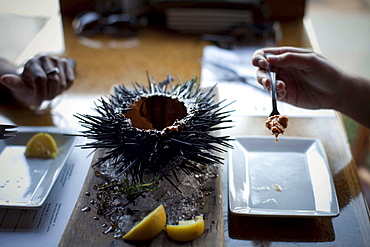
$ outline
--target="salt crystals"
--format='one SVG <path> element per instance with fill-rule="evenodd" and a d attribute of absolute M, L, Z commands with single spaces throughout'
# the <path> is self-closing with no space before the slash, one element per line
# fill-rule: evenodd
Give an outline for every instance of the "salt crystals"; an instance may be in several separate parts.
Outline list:
<path fill-rule="evenodd" d="M 203 214 L 203 210 L 204 204 L 202 200 L 206 193 L 211 194 L 205 190 L 204 185 L 207 180 L 217 178 L 218 174 L 218 165 L 212 165 L 205 168 L 203 173 L 199 173 L 188 175 L 181 171 L 177 174 L 177 178 L 173 176 L 169 176 L 170 181 L 176 185 L 174 186 L 164 178 L 159 181 L 158 189 L 154 191 L 145 193 L 139 197 L 132 203 L 126 204 L 119 201 L 114 201 L 110 204 L 118 206 L 111 213 L 105 214 L 105 218 L 108 215 L 110 221 L 114 223 L 117 227 L 115 231 L 115 237 L 120 237 L 127 233 L 134 225 L 140 221 L 162 203 L 166 211 L 168 224 L 176 224 L 180 220 L 189 220 L 196 216 Z M 110 166 L 108 161 L 97 168 L 101 176 L 106 179 L 113 179 L 117 177 L 114 167 Z M 122 194 L 122 200 L 127 199 Z"/>

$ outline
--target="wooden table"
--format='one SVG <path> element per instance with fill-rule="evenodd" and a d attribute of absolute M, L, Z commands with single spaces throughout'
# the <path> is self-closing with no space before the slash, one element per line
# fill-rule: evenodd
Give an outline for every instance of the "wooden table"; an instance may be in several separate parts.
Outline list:
<path fill-rule="evenodd" d="M 77 120 L 72 115 L 77 112 L 88 113 L 95 99 L 109 93 L 113 85 L 123 83 L 127 85 L 134 81 L 143 84 L 147 83 L 146 71 L 159 82 L 169 74 L 184 79 L 200 75 L 200 61 L 203 47 L 210 44 L 194 36 L 176 35 L 158 30 L 145 29 L 140 31 L 137 37 L 129 40 L 113 40 L 105 36 L 90 40 L 76 37 L 73 33 L 70 20 L 64 20 L 64 29 L 66 49 L 65 55 L 76 59 L 76 80 L 72 88 L 64 94 L 62 102 L 50 113 L 37 116 L 25 109 L 14 106 L 0 106 L 0 113 L 11 121 L 19 125 L 52 125 L 66 127 L 78 127 Z M 345 130 L 342 124 L 340 115 L 330 118 L 292 118 L 286 136 L 317 137 L 323 142 L 335 183 L 341 214 L 336 218 L 313 219 L 235 217 L 228 213 L 226 188 L 227 180 L 223 177 L 224 196 L 222 201 L 224 217 L 221 217 L 211 232 L 216 237 L 211 240 L 205 236 L 202 241 L 193 242 L 194 246 L 271 246 L 304 246 L 311 245 L 334 246 L 370 246 L 370 230 L 369 213 L 350 151 Z M 234 117 L 236 127 L 224 133 L 232 135 L 270 135 L 263 126 L 266 118 L 252 117 Z M 310 45 L 304 31 L 302 21 L 296 21 L 282 23 L 283 38 L 279 44 L 306 47 Z M 129 246 L 123 241 L 99 236 L 97 232 L 90 232 L 87 226 L 82 224 L 77 227 L 84 232 L 85 238 L 75 241 L 76 245 L 85 246 Z M 68 246 L 75 233 L 76 225 L 69 224 L 61 240 L 61 246 Z M 77 204 L 70 221 L 76 223 L 74 217 L 81 211 L 80 204 Z M 90 171 L 85 186 L 92 181 Z M 178 246 L 175 242 L 164 246 Z M 158 241 L 151 246 L 162 246 Z"/>

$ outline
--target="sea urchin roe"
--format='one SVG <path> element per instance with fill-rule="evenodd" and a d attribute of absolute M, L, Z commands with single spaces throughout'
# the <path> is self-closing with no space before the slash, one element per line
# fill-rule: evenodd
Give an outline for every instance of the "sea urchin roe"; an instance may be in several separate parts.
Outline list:
<path fill-rule="evenodd" d="M 174 124 L 175 121 L 184 118 L 187 114 L 187 110 L 184 104 L 177 99 L 171 98 L 172 97 L 154 95 L 154 96 L 140 98 L 138 101 L 133 103 L 130 107 L 131 109 L 126 112 L 125 116 L 131 120 L 133 126 L 142 129 L 152 129 L 161 130 L 167 127 L 168 130 L 178 130 L 174 127 L 175 128 L 169 127 Z"/>
<path fill-rule="evenodd" d="M 269 117 L 265 124 L 266 126 L 275 137 L 275 142 L 278 142 L 278 135 L 280 134 L 284 134 L 286 127 L 287 129 L 288 123 L 288 117 L 279 115 L 275 115 L 270 117 Z"/>

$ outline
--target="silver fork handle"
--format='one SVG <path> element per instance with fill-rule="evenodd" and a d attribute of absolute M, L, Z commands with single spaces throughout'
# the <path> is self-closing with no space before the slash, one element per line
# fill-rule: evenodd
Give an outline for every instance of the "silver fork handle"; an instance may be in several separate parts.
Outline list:
<path fill-rule="evenodd" d="M 273 66 L 269 65 L 270 68 L 268 69 L 269 71 L 269 73 L 271 81 L 271 95 L 273 100 L 276 100 L 277 99 L 276 90 L 276 74 L 273 70 L 272 72 L 271 67 Z"/>
<path fill-rule="evenodd" d="M 272 99 L 276 101 L 277 97 L 276 92 L 276 72 L 274 66 L 268 63 L 266 70 L 269 76 L 271 81 L 271 85 L 270 89 L 271 89 L 270 91 Z M 274 55 L 270 53 L 268 53 L 264 54 L 264 56 L 267 60 L 267 56 L 270 55 Z"/>

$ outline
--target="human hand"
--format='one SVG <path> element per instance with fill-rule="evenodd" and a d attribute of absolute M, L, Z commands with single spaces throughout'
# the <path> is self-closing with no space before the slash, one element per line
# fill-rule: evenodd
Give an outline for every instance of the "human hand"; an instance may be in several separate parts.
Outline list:
<path fill-rule="evenodd" d="M 34 57 L 26 62 L 22 75 L 4 74 L 1 78 L 0 83 L 10 91 L 15 99 L 21 103 L 31 106 L 36 107 L 40 106 L 43 101 L 52 99 L 66 90 L 74 83 L 74 70 L 67 58 L 61 58 L 53 56 L 48 56 L 44 55 L 42 56 Z"/>
<path fill-rule="evenodd" d="M 265 69 L 268 63 L 272 64 L 276 68 L 277 76 L 277 99 L 284 102 L 301 107 L 313 109 L 322 109 L 320 108 L 335 109 L 340 103 L 341 88 L 340 85 L 343 80 L 343 76 L 342 72 L 320 55 L 314 52 L 309 50 L 291 47 L 277 47 L 273 48 L 266 48 L 257 50 L 252 57 L 252 64 L 258 67 L 257 76 L 258 82 L 263 85 L 268 91 L 272 83 Z M 266 57 L 263 57 L 266 53 L 274 54 Z"/>

